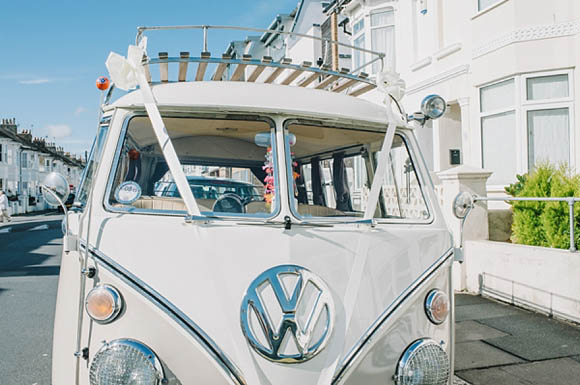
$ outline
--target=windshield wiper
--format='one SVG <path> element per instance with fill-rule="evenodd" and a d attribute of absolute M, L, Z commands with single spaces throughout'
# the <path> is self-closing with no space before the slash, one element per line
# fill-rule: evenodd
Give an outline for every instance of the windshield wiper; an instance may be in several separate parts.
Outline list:
<path fill-rule="evenodd" d="M 283 221 L 273 221 L 251 222 L 238 222 L 239 224 L 250 225 L 261 226 L 284 227 L 285 230 L 290 230 L 293 226 L 306 227 L 333 227 L 335 224 L 327 223 L 316 223 L 301 221 L 303 222 L 293 222 L 289 216 L 285 216 Z"/>

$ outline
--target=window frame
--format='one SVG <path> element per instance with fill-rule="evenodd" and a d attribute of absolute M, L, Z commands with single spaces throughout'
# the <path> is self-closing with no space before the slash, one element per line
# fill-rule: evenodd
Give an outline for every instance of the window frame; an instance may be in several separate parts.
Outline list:
<path fill-rule="evenodd" d="M 404 130 L 398 127 L 394 135 L 400 135 L 405 145 L 414 168 L 420 190 L 428 213 L 428 217 L 424 219 L 400 218 L 373 218 L 374 222 L 379 225 L 387 225 L 400 224 L 427 225 L 432 224 L 435 220 L 435 210 L 431 199 L 431 195 L 428 190 L 432 185 L 424 178 L 423 171 L 424 163 L 419 153 L 415 147 L 416 144 Z M 348 221 L 354 221 L 364 219 L 361 217 L 354 217 L 350 216 L 338 217 L 305 217 L 301 216 L 295 205 L 292 186 L 294 182 L 292 173 L 288 172 L 292 163 L 291 152 L 287 141 L 284 139 L 286 181 L 288 185 L 287 193 L 288 205 L 293 216 L 297 219 L 301 221 L 332 224 Z M 290 125 L 295 124 L 318 126 L 339 129 L 379 132 L 384 133 L 375 127 L 364 126 L 364 124 L 351 126 L 347 124 L 340 125 L 330 122 L 318 121 L 314 121 L 302 118 L 295 117 L 286 119 L 283 123 L 283 135 L 286 139 L 286 134 Z"/>
<path fill-rule="evenodd" d="M 368 33 L 368 40 L 366 35 L 365 38 L 365 46 L 369 40 L 371 50 L 378 51 L 377 49 L 373 49 L 373 41 L 372 34 L 373 30 L 384 28 L 392 28 L 393 32 L 393 41 L 394 45 L 393 50 L 393 63 L 389 70 L 396 71 L 397 66 L 396 53 L 396 40 L 397 36 L 396 31 L 396 10 L 394 6 L 382 7 L 382 6 L 371 9 L 366 16 L 368 16 L 368 23 L 366 22 L 364 23 L 369 25 L 365 29 Z M 386 24 L 378 26 L 372 26 L 371 20 L 373 14 L 383 13 L 388 11 L 392 12 L 393 16 L 393 20 L 392 24 Z M 373 68 L 375 64 L 374 62 L 371 66 L 371 73 L 376 74 Z M 385 63 L 385 67 L 388 67 L 388 63 Z M 386 52 L 385 52 L 385 59 L 387 59 Z"/>
<path fill-rule="evenodd" d="M 115 151 L 113 155 L 113 160 L 108 171 L 107 182 L 102 204 L 105 211 L 113 213 L 133 214 L 140 215 L 153 215 L 169 217 L 183 217 L 187 216 L 187 211 L 150 209 L 146 209 L 131 207 L 115 207 L 110 204 L 110 199 L 116 174 L 120 159 L 120 155 L 123 147 L 130 122 L 133 118 L 140 117 L 147 117 L 148 115 L 143 112 L 134 112 L 125 116 L 122 125 L 115 147 Z M 248 120 L 248 116 L 254 118 L 253 120 L 265 122 L 274 130 L 274 139 L 278 129 L 275 120 L 268 116 L 261 114 L 224 114 L 224 117 L 218 117 L 214 114 L 194 113 L 169 113 L 161 116 L 165 118 L 217 119 L 238 120 Z M 281 200 L 282 198 L 280 186 L 277 190 L 276 202 L 276 206 L 273 211 L 266 216 L 257 216 L 239 215 L 224 213 L 212 213 L 211 216 L 226 221 L 244 221 L 253 222 L 270 220 L 278 216 L 281 211 Z M 279 187 L 282 179 L 277 154 L 278 151 L 275 139 L 272 148 L 272 155 L 274 167 L 274 172 L 275 182 Z"/>
<path fill-rule="evenodd" d="M 483 155 L 483 118 L 507 112 L 515 111 L 515 129 L 516 173 L 523 174 L 530 171 L 529 162 L 528 113 L 532 111 L 568 108 L 569 116 L 569 167 L 576 168 L 575 149 L 575 112 L 574 73 L 573 69 L 558 70 L 516 74 L 478 86 L 478 116 L 480 151 L 480 163 L 483 168 L 484 161 Z M 527 100 L 527 81 L 532 78 L 547 77 L 560 75 L 568 75 L 568 97 L 538 100 Z M 510 80 L 514 78 L 514 106 L 486 112 L 481 112 L 481 89 Z M 487 188 L 491 191 L 502 191 L 508 185 L 488 184 Z M 504 1 L 499 1 L 495 6 Z"/>

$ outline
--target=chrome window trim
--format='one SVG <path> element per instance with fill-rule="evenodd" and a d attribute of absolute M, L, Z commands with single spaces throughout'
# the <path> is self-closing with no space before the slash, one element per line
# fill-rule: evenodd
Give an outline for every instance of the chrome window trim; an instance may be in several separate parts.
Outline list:
<path fill-rule="evenodd" d="M 415 219 L 377 218 L 372 218 L 376 224 L 407 224 L 428 225 L 434 223 L 435 219 L 435 211 L 429 194 L 425 189 L 434 185 L 424 182 L 422 170 L 414 167 L 418 165 L 424 166 L 423 159 L 418 157 L 414 149 L 415 141 L 413 143 L 403 129 L 397 128 L 396 135 L 401 136 L 405 145 L 415 170 L 415 174 L 417 178 L 429 217 L 422 220 Z M 291 151 L 286 140 L 284 140 L 286 159 L 286 165 L 285 169 L 287 182 L 289 186 L 287 199 L 292 213 L 294 217 L 301 221 L 310 221 L 314 220 L 327 222 L 331 224 L 337 222 L 344 222 L 345 219 L 353 220 L 361 220 L 363 217 L 354 217 L 350 216 L 338 217 L 304 217 L 299 214 L 295 206 L 293 197 L 289 193 L 294 190 L 290 188 L 293 184 L 292 175 L 289 171 L 289 167 L 292 161 L 290 157 Z M 284 121 L 283 127 L 285 139 L 289 124 L 297 124 L 317 126 L 323 126 L 331 128 L 362 131 L 369 132 L 384 132 L 360 125 L 348 125 L 324 124 L 324 122 L 297 118 L 292 118 Z M 408 145 L 412 143 L 413 146 Z"/>
<path fill-rule="evenodd" d="M 371 325 L 363 335 L 358 340 L 340 363 L 331 384 L 335 385 L 339 383 L 347 372 L 353 368 L 356 363 L 368 350 L 370 345 L 368 343 L 374 335 L 396 310 L 410 297 L 418 290 L 444 265 L 452 260 L 453 254 L 453 248 L 450 248 L 445 252 L 420 276 L 403 292 L 395 299 Z M 450 309 L 450 313 L 453 313 L 453 309 Z"/>
<path fill-rule="evenodd" d="M 98 268 L 100 265 L 104 267 L 111 273 L 120 279 L 129 286 L 143 296 L 190 334 L 222 368 L 228 378 L 236 385 L 245 385 L 247 384 L 240 370 L 226 354 L 197 324 L 168 300 L 144 282 L 128 271 L 94 247 L 90 247 L 89 250 Z M 82 247 L 86 247 L 83 241 Z"/>
<path fill-rule="evenodd" d="M 80 202 L 78 199 L 82 188 L 85 182 L 88 170 L 89 163 L 93 160 L 95 147 L 99 138 L 98 137 L 102 127 L 107 126 L 107 131 L 103 139 L 102 145 L 104 146 L 107 140 L 111 130 L 111 126 L 110 126 L 113 114 L 101 118 L 100 122 L 99 122 L 96 134 L 90 149 L 89 156 L 81 174 L 79 181 L 78 187 L 76 191 L 74 202 L 75 204 L 79 203 L 79 207 L 83 207 L 86 203 Z M 102 156 L 102 152 L 98 155 Z"/>
<path fill-rule="evenodd" d="M 144 209 L 132 207 L 115 207 L 110 204 L 109 199 L 111 195 L 114 180 L 120 158 L 120 154 L 128 128 L 130 120 L 136 117 L 147 117 L 146 112 L 133 111 L 125 116 L 121 130 L 117 139 L 118 140 L 107 180 L 107 184 L 103 200 L 103 206 L 106 211 L 115 213 L 130 214 L 152 215 L 175 216 L 183 217 L 187 216 L 187 211 L 149 209 Z M 208 119 L 239 120 L 252 120 L 266 122 L 274 132 L 272 134 L 275 138 L 275 133 L 277 129 L 275 121 L 271 117 L 257 114 L 245 114 L 225 113 L 224 116 L 216 117 L 216 114 L 209 114 L 206 112 L 197 113 L 193 112 L 179 113 L 172 112 L 163 114 L 162 117 L 179 118 Z M 271 220 L 280 214 L 281 209 L 279 189 L 277 189 L 276 209 L 271 213 L 266 213 L 262 216 L 256 215 L 230 215 L 211 212 L 211 216 L 227 221 L 256 221 Z M 278 186 L 281 182 L 279 164 L 276 162 L 277 148 L 274 144 L 272 147 L 272 154 L 274 161 L 274 173 Z M 254 119 L 248 119 L 249 116 Z"/>
<path fill-rule="evenodd" d="M 157 375 L 156 385 L 162 384 L 166 383 L 166 378 L 163 366 L 159 358 L 153 351 L 153 350 L 143 343 L 137 340 L 133 339 L 126 338 L 122 338 L 108 342 L 104 341 L 103 346 L 99 349 L 95 355 L 95 357 L 103 353 L 107 350 L 117 345 L 123 345 L 128 346 L 142 353 L 146 359 L 150 362 L 154 369 Z M 96 362 L 94 357 L 90 367 L 89 373 L 93 372 L 92 371 L 92 365 Z"/>

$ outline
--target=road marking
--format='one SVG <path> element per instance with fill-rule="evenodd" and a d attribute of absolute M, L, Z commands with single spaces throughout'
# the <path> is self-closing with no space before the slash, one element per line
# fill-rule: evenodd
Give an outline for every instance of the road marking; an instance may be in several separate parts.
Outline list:
<path fill-rule="evenodd" d="M 44 230 L 48 230 L 49 228 L 47 224 L 42 225 L 38 226 L 28 229 L 28 231 L 35 231 Z"/>

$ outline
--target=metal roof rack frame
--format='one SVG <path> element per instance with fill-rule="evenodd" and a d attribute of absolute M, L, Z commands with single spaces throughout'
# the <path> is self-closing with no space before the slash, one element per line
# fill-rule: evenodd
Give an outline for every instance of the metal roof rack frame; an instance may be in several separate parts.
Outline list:
<path fill-rule="evenodd" d="M 193 25 L 181 26 L 154 26 L 137 28 L 136 45 L 140 43 L 146 31 L 177 30 L 201 30 L 203 34 L 203 48 L 200 57 L 190 56 L 190 52 L 181 52 L 179 56 L 170 56 L 165 52 L 160 52 L 157 58 L 143 56 L 143 63 L 148 81 L 154 83 L 149 69 L 150 65 L 159 65 L 160 84 L 169 82 L 168 63 L 179 63 L 178 82 L 185 82 L 187 78 L 188 63 L 198 63 L 193 81 L 203 81 L 208 64 L 217 64 L 215 70 L 210 79 L 217 82 L 222 80 L 256 82 L 266 68 L 273 69 L 263 82 L 284 85 L 291 85 L 326 90 L 333 92 L 345 92 L 351 96 L 359 96 L 375 88 L 376 84 L 362 69 L 376 62 L 381 62 L 381 72 L 384 67 L 384 53 L 378 52 L 357 47 L 329 39 L 300 33 L 278 30 L 251 28 L 231 26 Z M 245 55 L 240 58 L 234 58 L 224 53 L 221 57 L 212 57 L 208 50 L 208 32 L 212 29 L 244 31 L 277 34 L 305 38 L 333 44 L 371 55 L 371 59 L 352 71 L 345 68 L 334 70 L 324 65 L 319 68 L 306 61 L 299 64 L 292 64 L 291 58 L 284 58 L 277 62 L 267 55 L 260 59 Z M 247 77 L 244 77 L 246 68 L 251 69 Z M 231 77 L 226 69 L 229 67 L 233 69 Z M 307 76 L 300 78 L 303 73 Z"/>

